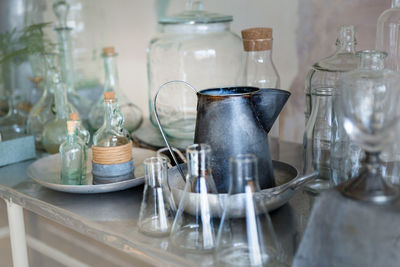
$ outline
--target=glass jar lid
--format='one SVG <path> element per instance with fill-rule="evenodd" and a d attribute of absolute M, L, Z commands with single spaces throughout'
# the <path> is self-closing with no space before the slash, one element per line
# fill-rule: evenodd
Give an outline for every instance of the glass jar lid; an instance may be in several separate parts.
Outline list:
<path fill-rule="evenodd" d="M 216 13 L 208 12 L 203 10 L 203 5 L 201 1 L 197 1 L 193 2 L 191 1 L 187 1 L 185 11 L 168 17 L 164 17 L 159 19 L 158 23 L 161 24 L 201 24 L 216 23 L 231 22 L 233 19 L 233 17 L 229 15 L 224 15 Z"/>

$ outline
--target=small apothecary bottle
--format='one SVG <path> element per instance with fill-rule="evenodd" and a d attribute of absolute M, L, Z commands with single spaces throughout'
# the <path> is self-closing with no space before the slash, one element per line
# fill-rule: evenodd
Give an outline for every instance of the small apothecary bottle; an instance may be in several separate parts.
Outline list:
<path fill-rule="evenodd" d="M 113 122 L 115 113 L 120 112 L 118 109 L 118 105 L 114 105 L 115 97 L 115 92 L 104 92 L 104 101 L 105 105 L 104 110 L 104 120 L 103 124 L 93 136 L 92 157 L 93 184 L 100 184 L 116 182 L 134 178 L 133 171 L 132 142 L 120 131 L 116 128 Z"/>

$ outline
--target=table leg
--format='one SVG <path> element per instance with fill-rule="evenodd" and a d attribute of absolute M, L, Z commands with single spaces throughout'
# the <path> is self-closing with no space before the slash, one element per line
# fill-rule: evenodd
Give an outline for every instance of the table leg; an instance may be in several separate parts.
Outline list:
<path fill-rule="evenodd" d="M 29 266 L 28 261 L 27 246 L 26 239 L 24 222 L 23 209 L 21 206 L 11 202 L 11 201 L 6 200 L 9 226 L 11 246 L 12 251 L 13 267 L 25 267 Z"/>

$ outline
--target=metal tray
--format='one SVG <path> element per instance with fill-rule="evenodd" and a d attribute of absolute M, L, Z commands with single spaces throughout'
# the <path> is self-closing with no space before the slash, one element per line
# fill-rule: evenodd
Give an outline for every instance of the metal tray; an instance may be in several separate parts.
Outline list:
<path fill-rule="evenodd" d="M 30 165 L 27 170 L 27 175 L 38 183 L 45 187 L 58 191 L 71 193 L 84 194 L 90 194 L 112 192 L 126 189 L 140 185 L 144 183 L 144 169 L 143 162 L 145 158 L 156 156 L 156 152 L 151 150 L 139 148 L 133 148 L 134 166 L 134 174 L 136 178 L 119 182 L 104 184 L 99 184 L 93 185 L 92 166 L 91 162 L 92 158 L 91 148 L 88 150 L 87 171 L 87 179 L 86 184 L 80 185 L 66 185 L 60 183 L 60 155 L 56 154 L 39 159 Z"/>
<path fill-rule="evenodd" d="M 279 161 L 273 161 L 275 180 L 276 187 L 261 190 L 261 194 L 259 196 L 266 204 L 268 211 L 271 211 L 276 209 L 287 203 L 294 194 L 296 190 L 306 183 L 310 181 L 316 177 L 316 173 L 300 177 L 296 168 L 286 163 Z M 168 184 L 170 189 L 169 193 L 172 191 L 173 198 L 177 206 L 182 195 L 185 184 L 176 166 L 168 170 Z M 221 204 L 228 194 L 210 194 L 208 198 L 213 216 L 220 217 L 222 214 L 222 209 Z M 245 216 L 244 194 L 239 194 L 234 199 L 236 208 L 235 213 L 230 215 L 239 218 Z M 184 204 L 185 213 L 194 214 L 196 199 L 197 201 L 198 194 L 194 193 L 190 193 L 189 201 L 185 202 Z M 186 175 L 187 169 L 187 164 L 181 164 L 182 169 Z"/>

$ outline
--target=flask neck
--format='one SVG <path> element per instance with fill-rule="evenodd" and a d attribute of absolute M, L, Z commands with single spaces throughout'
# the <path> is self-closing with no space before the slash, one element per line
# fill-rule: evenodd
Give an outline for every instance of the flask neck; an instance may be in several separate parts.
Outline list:
<path fill-rule="evenodd" d="M 252 154 L 240 154 L 235 157 L 230 159 L 231 185 L 230 183 L 229 194 L 252 193 L 261 191 L 258 180 L 257 170 L 257 157 Z"/>
<path fill-rule="evenodd" d="M 68 118 L 68 105 L 67 94 L 66 89 L 61 81 L 60 76 L 56 71 L 54 72 L 53 73 L 53 80 L 55 91 L 54 89 L 55 104 L 56 114 L 56 118 L 60 119 L 64 119 L 64 120 Z"/>
<path fill-rule="evenodd" d="M 384 69 L 384 61 L 386 57 L 387 53 L 379 51 L 365 50 L 366 51 L 361 51 L 356 54 L 358 58 L 358 68 L 364 70 L 373 70 L 375 71 Z"/>
<path fill-rule="evenodd" d="M 66 85 L 68 92 L 74 92 L 74 70 L 72 52 L 72 48 L 71 44 L 70 35 L 71 28 L 62 27 L 60 28 L 56 28 L 58 39 L 59 46 L 60 62 L 62 78 Z"/>
<path fill-rule="evenodd" d="M 392 0 L 391 7 L 392 8 L 400 8 L 400 0 Z"/>
<path fill-rule="evenodd" d="M 104 59 L 105 77 L 104 92 L 112 91 L 117 92 L 119 91 L 119 85 L 118 72 L 116 58 L 116 54 L 112 55 L 104 55 L 103 57 Z"/>
<path fill-rule="evenodd" d="M 210 156 L 211 150 L 209 146 L 200 144 L 201 145 L 193 145 L 193 147 L 189 147 L 187 150 L 188 166 L 188 173 L 189 177 L 207 177 L 211 175 L 210 160 Z"/>

